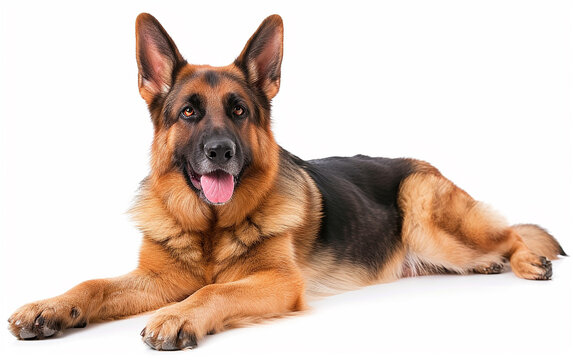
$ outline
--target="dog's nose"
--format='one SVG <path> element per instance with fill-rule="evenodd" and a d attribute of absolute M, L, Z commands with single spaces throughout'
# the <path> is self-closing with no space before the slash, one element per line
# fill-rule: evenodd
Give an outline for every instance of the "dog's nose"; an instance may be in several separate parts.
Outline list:
<path fill-rule="evenodd" d="M 204 148 L 204 152 L 207 158 L 213 162 L 220 165 L 227 163 L 231 159 L 235 156 L 236 146 L 234 142 L 228 139 L 218 139 L 214 140 L 211 140 L 205 143 Z"/>

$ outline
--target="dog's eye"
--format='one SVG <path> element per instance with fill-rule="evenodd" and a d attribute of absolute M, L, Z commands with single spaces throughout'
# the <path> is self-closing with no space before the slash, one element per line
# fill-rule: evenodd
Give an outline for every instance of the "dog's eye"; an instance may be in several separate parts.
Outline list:
<path fill-rule="evenodd" d="M 189 106 L 188 106 L 181 111 L 181 115 L 185 118 L 187 119 L 195 115 L 195 112 L 193 108 Z"/>
<path fill-rule="evenodd" d="M 242 106 L 238 105 L 233 108 L 233 114 L 238 117 L 242 116 L 245 112 L 245 110 Z"/>

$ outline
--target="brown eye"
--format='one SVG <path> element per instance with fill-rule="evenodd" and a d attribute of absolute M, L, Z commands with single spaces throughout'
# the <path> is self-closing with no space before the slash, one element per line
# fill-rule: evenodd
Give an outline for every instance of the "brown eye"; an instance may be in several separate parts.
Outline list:
<path fill-rule="evenodd" d="M 181 113 L 185 118 L 189 118 L 195 114 L 195 112 L 193 108 L 191 107 L 186 107 Z"/>
<path fill-rule="evenodd" d="M 245 109 L 241 106 L 238 105 L 233 108 L 233 113 L 234 115 L 239 117 L 243 115 L 245 113 Z"/>

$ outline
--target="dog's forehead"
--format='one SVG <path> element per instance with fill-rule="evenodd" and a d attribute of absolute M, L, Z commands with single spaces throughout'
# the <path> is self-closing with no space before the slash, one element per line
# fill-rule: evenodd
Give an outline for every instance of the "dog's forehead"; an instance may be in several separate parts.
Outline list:
<path fill-rule="evenodd" d="M 238 93 L 246 97 L 248 89 L 246 81 L 242 73 L 232 66 L 224 67 L 219 67 L 190 65 L 183 69 L 178 76 L 173 90 L 177 93 L 177 97 L 185 96 L 194 93 L 198 93 L 210 98 L 219 98 L 229 93 Z"/>

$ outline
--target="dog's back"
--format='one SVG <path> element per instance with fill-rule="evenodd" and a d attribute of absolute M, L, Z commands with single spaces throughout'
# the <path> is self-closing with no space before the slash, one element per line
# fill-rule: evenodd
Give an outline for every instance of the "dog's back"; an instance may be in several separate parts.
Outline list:
<path fill-rule="evenodd" d="M 282 156 L 287 158 L 307 173 L 321 195 L 321 208 L 320 229 L 312 242 L 312 250 L 301 264 L 306 274 L 307 290 L 310 295 L 325 295 L 380 282 L 385 282 L 406 276 L 447 272 L 465 273 L 469 272 L 496 273 L 503 271 L 506 259 L 510 259 L 514 271 L 518 276 L 531 279 L 544 279 L 552 277 L 550 260 L 565 254 L 555 239 L 540 227 L 533 225 L 508 226 L 502 217 L 457 187 L 437 170 L 426 162 L 410 159 L 377 158 L 360 155 L 352 157 L 335 157 L 306 161 L 300 160 L 283 150 Z"/>

